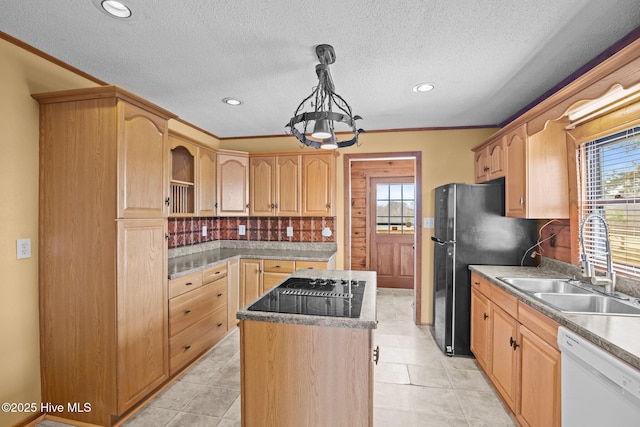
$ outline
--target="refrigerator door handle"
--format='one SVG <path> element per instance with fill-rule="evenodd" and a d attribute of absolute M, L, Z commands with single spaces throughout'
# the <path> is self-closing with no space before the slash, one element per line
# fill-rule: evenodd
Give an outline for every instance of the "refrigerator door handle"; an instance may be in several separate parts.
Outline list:
<path fill-rule="evenodd" d="M 432 242 L 433 241 L 437 244 L 443 246 L 446 244 L 454 244 L 457 242 L 454 240 L 444 241 L 433 236 L 431 238 Z"/>

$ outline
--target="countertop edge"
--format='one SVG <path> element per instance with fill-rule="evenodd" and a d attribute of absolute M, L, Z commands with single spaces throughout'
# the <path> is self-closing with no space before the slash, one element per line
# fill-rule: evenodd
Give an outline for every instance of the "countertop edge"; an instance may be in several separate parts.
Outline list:
<path fill-rule="evenodd" d="M 328 252 L 326 251 L 316 251 L 319 253 L 314 255 L 309 255 L 312 251 L 302 251 L 303 255 L 281 255 L 277 254 L 269 255 L 261 254 L 254 252 L 253 254 L 244 249 L 224 249 L 230 252 L 237 251 L 238 253 L 215 260 L 216 261 L 207 262 L 188 268 L 183 269 L 178 272 L 168 273 L 168 279 L 171 280 L 196 272 L 228 262 L 235 259 L 270 259 L 285 260 L 308 261 L 328 262 L 337 256 L 337 251 Z"/>
<path fill-rule="evenodd" d="M 519 300 L 593 343 L 634 367 L 640 370 L 640 354 L 629 351 L 613 342 L 610 338 L 591 331 L 583 325 L 590 320 L 622 316 L 610 316 L 583 314 L 572 314 L 564 313 L 544 303 L 498 279 L 502 276 L 523 277 L 561 277 L 572 278 L 564 274 L 546 269 L 535 267 L 513 267 L 478 265 L 470 265 L 469 270 L 476 273 L 496 286 L 514 296 Z M 490 270 L 502 269 L 506 274 L 501 273 L 497 275 Z M 638 321 L 640 324 L 640 318 L 635 317 Z"/>

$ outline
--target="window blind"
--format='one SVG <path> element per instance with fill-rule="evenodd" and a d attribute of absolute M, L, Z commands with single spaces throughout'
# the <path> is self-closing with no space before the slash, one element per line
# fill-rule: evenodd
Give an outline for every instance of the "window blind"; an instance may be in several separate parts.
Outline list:
<path fill-rule="evenodd" d="M 605 218 L 609 229 L 609 236 L 614 270 L 627 276 L 640 278 L 640 127 L 636 127 L 583 144 L 577 150 L 579 194 L 579 219 L 581 224 L 586 216 L 591 213 L 596 213 Z M 606 269 L 605 232 L 604 225 L 596 219 L 592 218 L 584 226 L 584 251 L 590 263 L 599 269 Z"/>

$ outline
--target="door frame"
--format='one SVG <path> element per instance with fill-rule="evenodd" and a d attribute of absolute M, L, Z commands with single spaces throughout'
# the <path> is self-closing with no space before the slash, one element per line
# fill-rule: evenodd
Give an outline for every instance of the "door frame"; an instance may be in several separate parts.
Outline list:
<path fill-rule="evenodd" d="M 351 162 L 366 161 L 411 159 L 415 161 L 414 177 L 415 175 L 416 208 L 415 212 L 416 220 L 414 262 L 415 267 L 414 280 L 414 318 L 416 324 L 422 324 L 421 313 L 422 306 L 421 302 L 422 298 L 422 267 L 421 263 L 422 257 L 422 171 L 421 152 L 417 151 L 410 152 L 396 152 L 352 154 L 344 154 L 343 168 L 344 186 L 343 192 L 344 196 L 344 220 L 345 224 L 343 232 L 344 252 L 344 261 L 345 267 L 350 269 L 351 263 L 351 226 L 352 222 L 351 211 Z"/>

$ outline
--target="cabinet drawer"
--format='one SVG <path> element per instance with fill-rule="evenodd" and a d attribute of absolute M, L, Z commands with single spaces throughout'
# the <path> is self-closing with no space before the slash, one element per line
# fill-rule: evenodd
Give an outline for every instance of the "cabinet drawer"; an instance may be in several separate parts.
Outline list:
<path fill-rule="evenodd" d="M 475 273 L 471 273 L 471 282 L 472 288 L 476 289 L 482 294 L 486 297 L 490 299 L 491 297 L 491 288 L 492 286 L 490 282 L 482 277 Z"/>
<path fill-rule="evenodd" d="M 199 321 L 170 339 L 170 374 L 172 375 L 203 352 L 211 347 L 224 336 L 227 330 L 227 311 L 225 306 L 207 315 Z"/>
<path fill-rule="evenodd" d="M 227 267 L 226 263 L 205 269 L 203 275 L 203 282 L 206 284 L 219 279 L 227 275 Z"/>
<path fill-rule="evenodd" d="M 202 286 L 194 291 L 186 293 L 169 300 L 169 331 L 171 337 L 195 323 L 211 312 L 221 307 L 226 305 L 227 285 L 226 278 L 210 284 Z"/>
<path fill-rule="evenodd" d="M 313 269 L 327 269 L 327 262 L 313 261 L 296 261 L 295 265 L 296 269 L 296 270 Z"/>
<path fill-rule="evenodd" d="M 267 292 L 283 281 L 289 277 L 290 273 L 280 273 L 264 272 L 263 275 L 263 293 Z"/>
<path fill-rule="evenodd" d="M 169 299 L 195 289 L 203 285 L 202 276 L 202 272 L 198 271 L 169 281 Z"/>
<path fill-rule="evenodd" d="M 263 260 L 263 268 L 264 272 L 283 273 L 293 273 L 294 269 L 295 261 L 291 260 Z"/>
<path fill-rule="evenodd" d="M 516 297 L 508 293 L 500 288 L 496 286 L 492 285 L 491 288 L 491 301 L 499 306 L 511 316 L 515 319 L 519 318 L 518 317 L 518 301 Z"/>

